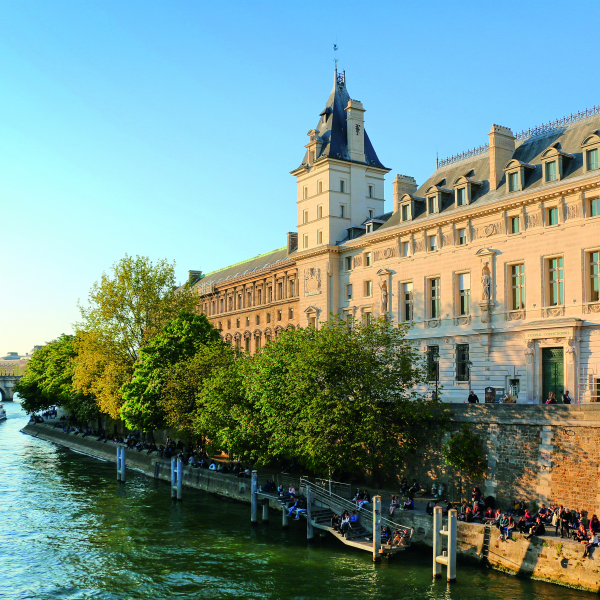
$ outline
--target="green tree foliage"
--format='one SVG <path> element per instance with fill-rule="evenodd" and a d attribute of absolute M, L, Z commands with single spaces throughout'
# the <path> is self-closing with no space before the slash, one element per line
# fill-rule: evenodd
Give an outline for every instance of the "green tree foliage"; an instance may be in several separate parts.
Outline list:
<path fill-rule="evenodd" d="M 78 420 L 88 421 L 97 416 L 98 412 L 93 397 L 74 390 L 73 381 L 74 360 L 76 356 L 76 336 L 64 334 L 57 339 L 47 344 L 35 352 L 29 361 L 25 375 L 15 384 L 15 390 L 23 400 L 22 404 L 26 412 L 30 414 L 46 410 L 54 406 L 63 408 Z"/>
<path fill-rule="evenodd" d="M 164 324 L 176 318 L 180 310 L 194 311 L 197 306 L 197 297 L 186 287 L 177 289 L 175 281 L 175 266 L 163 259 L 154 263 L 147 257 L 131 257 L 127 256 L 113 265 L 111 274 L 104 273 L 100 281 L 95 283 L 90 290 L 88 306 L 80 306 L 82 321 L 77 328 L 77 357 L 74 374 L 74 385 L 83 392 L 94 396 L 101 411 L 117 420 L 122 403 L 121 387 L 131 379 L 140 348 L 148 343 L 161 329 Z"/>
<path fill-rule="evenodd" d="M 212 326 L 204 314 L 198 315 L 182 310 L 177 317 L 165 325 L 161 332 L 140 349 L 139 358 L 134 367 L 133 379 L 122 386 L 122 394 L 124 401 L 120 414 L 129 428 L 145 430 L 168 427 L 178 427 L 182 429 L 190 429 L 189 421 L 195 410 L 195 396 L 203 381 L 210 373 L 212 368 L 211 361 L 215 360 L 215 366 L 220 363 L 220 355 L 224 346 L 218 330 Z"/>
<path fill-rule="evenodd" d="M 483 444 L 481 438 L 476 434 L 467 426 L 463 426 L 459 432 L 452 435 L 448 441 L 442 447 L 441 452 L 445 462 L 461 473 L 470 477 L 479 477 L 483 475 L 485 467 L 483 460 Z"/>
<path fill-rule="evenodd" d="M 406 331 L 383 319 L 364 325 L 356 324 L 352 327 L 333 315 L 317 329 L 311 328 L 283 332 L 278 340 L 266 345 L 262 351 L 238 364 L 219 371 L 204 389 L 202 407 L 196 422 L 197 430 L 215 436 L 224 447 L 259 464 L 284 459 L 298 459 L 304 466 L 321 473 L 327 473 L 330 468 L 343 471 L 364 470 L 379 473 L 393 470 L 404 454 L 414 448 L 426 432 L 429 421 L 439 406 L 439 401 L 429 400 L 420 392 L 426 379 L 420 354 L 405 340 Z"/>

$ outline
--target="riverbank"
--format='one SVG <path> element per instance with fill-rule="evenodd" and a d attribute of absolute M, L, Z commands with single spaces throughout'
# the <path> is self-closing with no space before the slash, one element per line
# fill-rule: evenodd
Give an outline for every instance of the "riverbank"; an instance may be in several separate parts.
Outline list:
<path fill-rule="evenodd" d="M 582 559 L 583 549 L 581 545 L 550 537 L 540 538 L 528 541 L 519 533 L 514 534 L 514 540 L 497 541 L 497 531 L 492 528 L 488 551 L 484 550 L 484 526 L 477 524 L 458 523 L 458 555 L 465 559 L 475 561 L 487 560 L 492 568 L 513 574 L 592 592 L 600 593 L 600 548 L 596 549 L 588 559 Z M 203 469 L 184 467 L 183 484 L 240 502 L 250 502 L 250 480 Z M 55 428 L 50 424 L 37 424 L 29 423 L 22 429 L 24 433 L 106 461 L 116 462 L 116 446 L 109 442 L 98 442 L 93 438 L 63 434 L 61 429 Z M 150 477 L 170 481 L 170 461 L 143 452 L 127 451 L 127 466 L 142 472 Z M 401 512 L 396 520 L 414 529 L 413 542 L 427 547 L 431 546 L 433 534 L 431 516 L 418 512 Z M 272 503 L 271 508 L 281 511 L 279 503 Z"/>

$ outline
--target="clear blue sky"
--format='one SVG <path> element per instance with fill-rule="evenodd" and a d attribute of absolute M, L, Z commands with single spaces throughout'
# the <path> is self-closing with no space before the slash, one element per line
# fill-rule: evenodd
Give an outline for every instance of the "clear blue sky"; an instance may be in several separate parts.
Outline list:
<path fill-rule="evenodd" d="M 85 300 L 91 284 L 126 253 L 176 260 L 179 280 L 184 281 L 188 269 L 213 270 L 284 245 L 286 233 L 296 226 L 295 181 L 289 173 L 302 160 L 307 131 L 315 125 L 332 86 L 333 42 L 339 45 L 340 68 L 346 70 L 349 94 L 365 103 L 367 131 L 382 162 L 392 169 L 386 190 L 387 206 L 391 207 L 391 182 L 395 173 L 414 175 L 420 184 L 434 168 L 437 151 L 441 158 L 485 143 L 492 122 L 517 131 L 599 103 L 595 25 L 600 15 L 600 4 L 589 3 L 582 9 L 563 1 L 503 2 L 321 2 L 81 1 L 4 0 L 0 16 L 0 193 L 3 272 L 0 300 L 0 355 L 12 350 L 23 353 L 68 331 L 78 317 L 77 300 Z"/>

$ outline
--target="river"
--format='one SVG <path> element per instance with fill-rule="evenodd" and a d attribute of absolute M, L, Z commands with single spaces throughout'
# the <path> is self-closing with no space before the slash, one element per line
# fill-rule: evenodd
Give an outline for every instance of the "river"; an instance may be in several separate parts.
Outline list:
<path fill-rule="evenodd" d="M 227 501 L 204 492 L 186 489 L 183 503 L 172 502 L 168 485 L 129 470 L 126 485 L 117 484 L 115 466 L 19 433 L 28 420 L 18 403 L 6 403 L 8 420 L 0 422 L 0 506 L 0 598 L 13 600 L 36 599 L 160 600 L 165 599 L 344 599 L 429 599 L 460 600 L 507 599 L 582 600 L 597 596 L 535 581 L 523 580 L 494 571 L 458 563 L 457 582 L 449 587 L 445 581 L 432 582 L 430 553 L 409 551 L 389 562 L 373 565 L 370 554 L 345 547 L 331 537 L 307 546 L 305 521 L 293 522 L 288 530 L 283 530 L 274 518 L 269 526 L 250 526 L 249 506 Z"/>

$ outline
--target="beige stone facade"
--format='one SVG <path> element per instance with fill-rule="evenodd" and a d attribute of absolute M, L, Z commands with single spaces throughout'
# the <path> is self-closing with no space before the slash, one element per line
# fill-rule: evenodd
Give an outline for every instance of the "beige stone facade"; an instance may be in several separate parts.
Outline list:
<path fill-rule="evenodd" d="M 334 88 L 315 128 L 309 131 L 304 161 L 292 173 L 298 180 L 298 228 L 297 251 L 289 245 L 284 264 L 265 267 L 266 271 L 238 275 L 232 280 L 218 282 L 202 292 L 203 305 L 214 324 L 221 323 L 224 336 L 265 336 L 266 315 L 276 304 L 261 305 L 254 290 L 252 302 L 220 313 L 211 307 L 239 294 L 246 299 L 249 289 L 274 289 L 278 280 L 295 281 L 294 294 L 276 302 L 294 309 L 294 317 L 280 326 L 317 326 L 332 313 L 363 319 L 385 315 L 396 323 L 406 322 L 411 326 L 409 337 L 421 348 L 431 367 L 433 389 L 436 373 L 445 401 L 464 401 L 472 387 L 483 402 L 486 387 L 516 396 L 518 402 L 542 402 L 551 391 L 559 397 L 566 388 L 575 402 L 597 401 L 600 391 L 600 299 L 599 295 L 600 209 L 600 110 L 596 108 L 516 135 L 508 127 L 492 125 L 487 145 L 440 162 L 434 173 L 420 186 L 411 176 L 397 175 L 394 180 L 393 211 L 384 214 L 384 177 L 389 170 L 380 162 L 365 131 L 364 106 L 347 95 L 345 76 L 336 74 Z M 228 328 L 228 320 L 238 317 L 251 324 Z M 260 312 L 261 326 L 253 322 Z"/>

